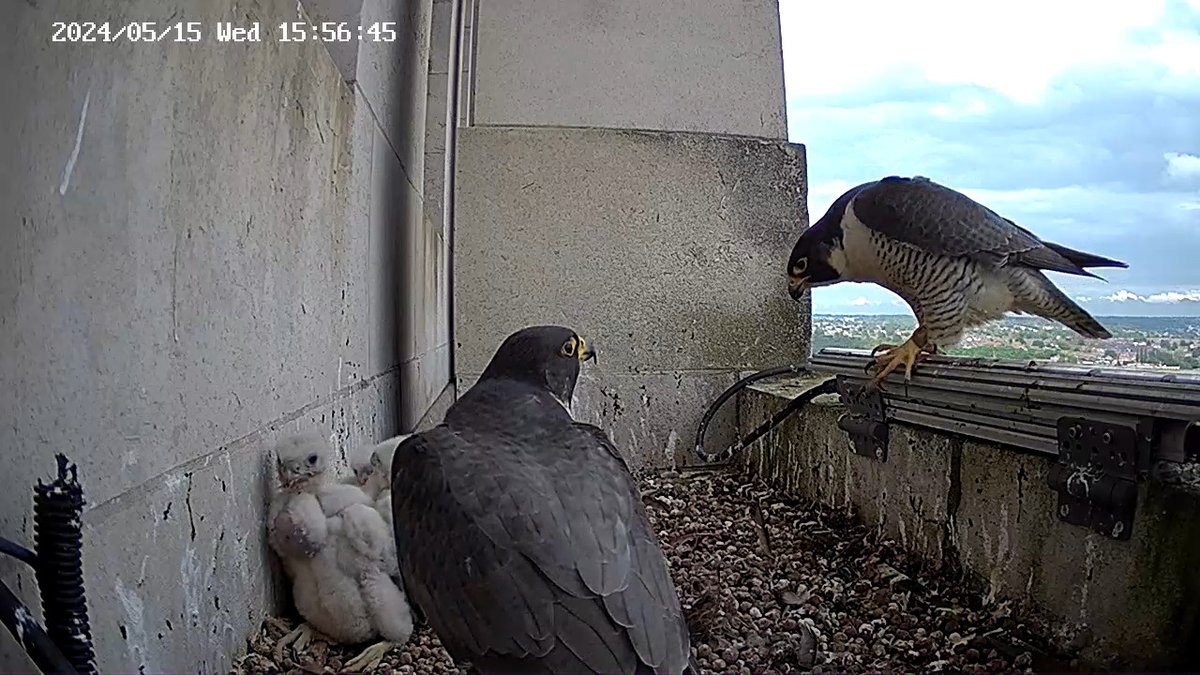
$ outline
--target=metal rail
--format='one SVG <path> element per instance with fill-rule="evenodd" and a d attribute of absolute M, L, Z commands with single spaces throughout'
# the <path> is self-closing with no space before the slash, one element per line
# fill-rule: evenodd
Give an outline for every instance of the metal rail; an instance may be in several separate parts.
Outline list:
<path fill-rule="evenodd" d="M 1200 373 L 1143 371 L 1089 367 L 1032 361 L 1027 363 L 999 360 L 934 356 L 915 367 L 911 380 L 906 383 L 902 373 L 893 373 L 883 385 L 887 419 L 958 434 L 1053 456 L 1060 455 L 1058 420 L 1068 417 L 1080 417 L 1133 426 L 1152 419 L 1160 429 L 1155 459 L 1180 462 L 1200 456 Z M 827 347 L 811 358 L 811 370 L 839 376 L 860 387 L 870 379 L 865 370 L 872 361 L 869 351 Z"/>

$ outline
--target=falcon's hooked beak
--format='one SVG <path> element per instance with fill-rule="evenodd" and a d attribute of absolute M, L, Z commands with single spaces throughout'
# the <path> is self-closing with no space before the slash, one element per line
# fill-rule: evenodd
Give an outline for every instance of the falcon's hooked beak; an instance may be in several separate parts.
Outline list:
<path fill-rule="evenodd" d="M 793 300 L 799 301 L 809 286 L 808 278 L 804 276 L 797 276 L 788 274 L 788 292 Z"/>
<path fill-rule="evenodd" d="M 591 360 L 596 360 L 597 356 L 597 351 L 588 345 L 585 339 L 581 336 L 578 337 L 577 356 L 581 363 Z"/>

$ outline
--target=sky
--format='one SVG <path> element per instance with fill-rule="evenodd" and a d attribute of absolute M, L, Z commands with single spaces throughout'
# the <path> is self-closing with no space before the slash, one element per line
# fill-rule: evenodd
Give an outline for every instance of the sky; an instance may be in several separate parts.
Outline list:
<path fill-rule="evenodd" d="M 1096 270 L 1106 281 L 1050 273 L 1051 279 L 1095 315 L 1200 315 L 1200 0 L 1008 0 L 992 4 L 954 0 L 849 0 L 821 3 L 804 0 L 780 0 L 790 140 L 807 147 L 810 215 L 814 223 L 846 188 L 889 175 L 922 175 L 963 192 L 1047 240 L 1129 262 L 1130 269 Z M 900 298 L 874 285 L 845 283 L 812 291 L 815 313 L 911 314 Z"/>

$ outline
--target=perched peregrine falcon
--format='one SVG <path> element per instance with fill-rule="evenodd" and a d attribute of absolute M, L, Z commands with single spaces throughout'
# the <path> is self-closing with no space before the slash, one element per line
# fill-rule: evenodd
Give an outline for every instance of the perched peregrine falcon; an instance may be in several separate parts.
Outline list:
<path fill-rule="evenodd" d="M 568 408 L 582 362 L 595 357 L 583 339 L 567 327 L 541 326 L 520 330 L 505 339 L 476 384 L 450 408 L 442 425 L 409 438 L 395 451 L 392 469 L 393 520 L 402 574 L 409 592 L 450 654 L 481 673 L 689 673 L 690 639 L 676 591 L 656 537 L 648 522 L 637 486 L 619 452 L 600 428 L 573 420 Z"/>
<path fill-rule="evenodd" d="M 801 235 L 788 259 L 789 295 L 798 300 L 806 289 L 847 281 L 876 283 L 898 294 L 912 307 L 919 324 L 911 337 L 901 345 L 880 345 L 873 352 L 884 350 L 874 362 L 880 369 L 873 382 L 877 386 L 901 364 L 908 379 L 914 364 L 925 355 L 957 343 L 966 329 L 1002 317 L 1005 312 L 1028 313 L 1056 321 L 1089 338 L 1108 338 L 1112 335 L 1044 275 L 1045 270 L 1094 277 L 1085 267 L 1128 267 L 1125 263 L 1040 240 L 1036 235 L 962 194 L 924 177 L 905 178 L 893 176 L 852 188 L 839 197 L 820 220 Z"/>

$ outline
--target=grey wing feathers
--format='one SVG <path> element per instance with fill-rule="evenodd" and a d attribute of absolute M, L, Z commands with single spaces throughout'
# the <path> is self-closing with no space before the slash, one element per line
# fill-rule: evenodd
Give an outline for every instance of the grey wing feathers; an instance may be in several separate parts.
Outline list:
<path fill-rule="evenodd" d="M 936 254 L 955 257 L 962 256 L 1000 266 L 1013 265 L 1085 276 L 1096 276 L 1085 270 L 1084 266 L 1125 266 L 1119 262 L 1042 242 L 1036 235 L 963 194 L 923 177 L 903 178 L 892 176 L 883 179 L 859 192 L 852 203 L 854 211 L 866 226 L 891 238 Z"/>
<path fill-rule="evenodd" d="M 537 434 L 507 437 L 442 426 L 407 441 L 396 453 L 393 466 L 393 511 L 401 568 L 410 591 L 451 654 L 485 672 L 496 669 L 511 672 L 680 672 L 687 666 L 690 648 L 686 627 L 662 554 L 647 524 L 637 488 L 615 449 L 597 428 L 574 424 Z"/>

